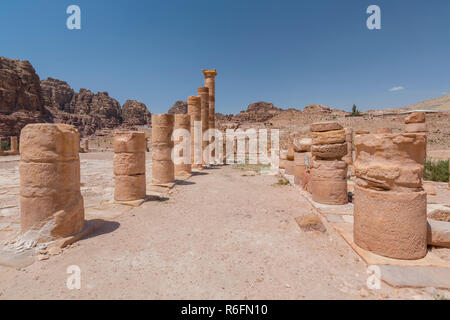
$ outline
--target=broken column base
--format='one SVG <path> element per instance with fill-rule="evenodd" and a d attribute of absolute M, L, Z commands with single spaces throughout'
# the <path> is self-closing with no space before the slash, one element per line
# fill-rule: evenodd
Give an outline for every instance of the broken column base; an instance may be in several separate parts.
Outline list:
<path fill-rule="evenodd" d="M 355 185 L 354 204 L 354 242 L 360 247 L 379 255 L 396 259 L 413 260 L 425 257 L 427 250 L 427 199 L 426 192 L 422 191 L 418 192 L 405 192 L 381 191 L 365 188 Z"/>

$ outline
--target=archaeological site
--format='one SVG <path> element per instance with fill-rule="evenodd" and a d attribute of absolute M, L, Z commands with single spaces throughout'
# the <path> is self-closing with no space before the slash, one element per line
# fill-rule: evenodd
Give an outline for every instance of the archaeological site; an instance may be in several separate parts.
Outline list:
<path fill-rule="evenodd" d="M 232 34 L 224 29 L 221 15 L 209 26 L 205 15 L 187 8 L 180 9 L 184 15 L 195 14 L 197 21 L 180 25 L 181 14 L 173 17 L 164 11 L 154 23 L 167 31 L 163 37 L 147 30 L 143 35 L 135 20 L 142 15 L 120 1 L 111 8 L 126 15 L 126 26 L 114 36 L 123 42 L 109 41 L 110 32 L 94 30 L 93 22 L 63 26 L 64 38 L 55 31 L 53 37 L 73 40 L 73 49 L 89 36 L 108 46 L 108 55 L 101 46 L 93 45 L 84 59 L 72 57 L 68 60 L 56 49 L 46 58 L 41 50 L 19 53 L 9 45 L 0 59 L 0 300 L 62 299 L 171 300 L 450 300 L 450 94 L 444 92 L 437 99 L 437 81 L 422 79 L 397 87 L 395 73 L 408 77 L 402 65 L 369 67 L 377 81 L 392 80 L 383 94 L 374 93 L 379 87 L 367 89 L 357 66 L 342 71 L 325 53 L 336 49 L 312 40 L 300 51 L 290 50 L 308 61 L 299 67 L 270 43 L 246 39 L 246 32 L 256 32 L 236 13 L 237 24 Z M 286 20 L 275 20 L 285 26 L 274 34 L 267 30 L 264 41 L 283 42 L 281 35 L 292 17 L 277 7 L 273 11 L 286 14 Z M 151 47 L 137 44 L 147 37 L 156 43 Z M 322 30 L 316 34 L 333 42 L 333 37 Z M 349 63 L 342 52 L 335 58 Z M 436 87 L 432 89 L 423 87 L 428 80 Z M 349 71 L 356 78 L 350 82 L 345 73 Z M 51 78 L 52 73 L 71 82 Z M 85 84 L 95 89 L 99 92 L 80 87 Z M 378 32 L 375 27 L 364 32 Z M 439 59 L 439 52 L 429 59 Z"/>

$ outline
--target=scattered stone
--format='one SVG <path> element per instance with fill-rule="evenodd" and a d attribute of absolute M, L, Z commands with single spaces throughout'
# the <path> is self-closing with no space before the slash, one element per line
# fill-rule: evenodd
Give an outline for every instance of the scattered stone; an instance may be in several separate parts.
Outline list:
<path fill-rule="evenodd" d="M 310 231 L 319 231 L 323 233 L 327 231 L 321 220 L 316 214 L 310 214 L 306 215 L 295 218 L 295 220 L 299 226 L 302 230 L 307 232 Z"/>
<path fill-rule="evenodd" d="M 427 243 L 434 246 L 450 248 L 450 222 L 439 221 L 428 219 L 427 224 Z"/>
<path fill-rule="evenodd" d="M 330 122 L 320 122 L 314 123 L 310 125 L 310 131 L 313 132 L 333 131 L 334 130 L 342 130 L 343 128 L 343 126 L 338 123 L 333 121 L 328 121 Z"/>

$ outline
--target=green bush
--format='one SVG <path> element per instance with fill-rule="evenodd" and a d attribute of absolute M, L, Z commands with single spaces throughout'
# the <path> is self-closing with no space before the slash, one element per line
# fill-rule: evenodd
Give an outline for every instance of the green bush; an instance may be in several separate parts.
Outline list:
<path fill-rule="evenodd" d="M 449 160 L 443 160 L 433 161 L 428 159 L 425 163 L 424 174 L 424 179 L 429 181 L 433 181 L 448 182 L 449 180 Z"/>
<path fill-rule="evenodd" d="M 358 110 L 356 105 L 354 104 L 352 108 L 352 116 L 359 116 L 360 114 L 359 110 Z"/>
<path fill-rule="evenodd" d="M 10 150 L 10 141 L 8 140 L 2 140 L 1 143 L 1 148 L 0 150 Z"/>

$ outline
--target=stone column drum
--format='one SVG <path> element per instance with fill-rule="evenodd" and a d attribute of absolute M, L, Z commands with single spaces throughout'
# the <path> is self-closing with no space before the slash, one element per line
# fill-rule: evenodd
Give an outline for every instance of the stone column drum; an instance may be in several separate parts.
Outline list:
<path fill-rule="evenodd" d="M 209 144 L 208 141 L 204 140 L 206 134 L 209 128 L 209 88 L 205 87 L 201 87 L 199 88 L 198 89 L 198 95 L 200 99 L 201 110 L 202 142 L 202 165 L 206 166 L 209 165 L 209 160 L 207 154 L 205 157 L 205 152 L 204 152 Z"/>
<path fill-rule="evenodd" d="M 299 185 L 304 188 L 308 179 L 306 177 L 308 170 L 307 160 L 308 158 L 308 152 L 310 152 L 312 143 L 312 138 L 294 138 L 293 142 L 295 154 L 294 152 L 294 184 Z"/>
<path fill-rule="evenodd" d="M 348 203 L 347 182 L 347 165 L 345 161 L 342 161 L 342 157 L 346 155 L 348 147 L 346 142 L 345 131 L 341 125 L 335 122 L 322 122 L 309 125 L 312 135 L 312 141 L 311 152 L 313 157 L 311 165 L 311 189 L 313 200 L 319 203 L 333 205 L 342 205 Z"/>
<path fill-rule="evenodd" d="M 405 132 L 410 133 L 425 133 L 428 131 L 426 121 L 426 114 L 423 112 L 414 112 L 410 114 L 405 118 Z"/>
<path fill-rule="evenodd" d="M 356 136 L 355 141 L 357 156 L 355 167 L 356 182 L 354 197 L 354 242 L 360 247 L 379 255 L 392 258 L 409 260 L 422 258 L 426 255 L 427 247 L 427 198 L 422 186 L 426 141 L 426 135 L 420 134 L 404 133 L 406 134 L 369 134 Z"/>
<path fill-rule="evenodd" d="M 114 151 L 115 153 L 113 162 L 114 166 L 115 186 L 114 199 L 117 201 L 131 201 L 144 199 L 146 195 L 145 157 L 146 147 L 145 133 L 141 132 L 116 132 L 114 136 Z"/>
<path fill-rule="evenodd" d="M 353 128 L 347 127 L 345 129 L 344 127 L 345 133 L 345 139 L 347 146 L 347 154 L 341 159 L 344 160 L 347 164 L 348 165 L 352 165 L 353 163 Z"/>
<path fill-rule="evenodd" d="M 216 69 L 211 69 L 209 70 L 202 70 L 203 73 L 205 78 L 205 85 L 209 90 L 209 129 L 214 129 L 216 128 L 215 121 L 215 78 L 217 75 Z M 210 158 L 210 163 L 214 163 L 215 159 L 213 157 L 211 160 Z M 213 151 L 211 156 L 215 157 L 215 151 Z"/>
<path fill-rule="evenodd" d="M 158 185 L 159 184 L 167 184 L 174 181 L 174 164 L 172 160 L 171 154 L 173 146 L 172 136 L 174 124 L 174 116 L 171 114 L 153 114 L 152 117 L 152 184 Z"/>
<path fill-rule="evenodd" d="M 199 161 L 201 162 L 201 157 L 200 153 L 202 148 L 202 143 L 198 140 L 196 136 L 195 123 L 200 123 L 201 119 L 201 107 L 200 98 L 196 96 L 188 96 L 188 114 L 190 115 L 190 119 L 191 149 L 191 167 L 197 169 L 202 168 L 201 163 L 194 163 L 196 159 L 195 154 L 196 151 L 200 158 L 196 160 Z M 197 135 L 201 135 L 201 132 L 197 132 Z"/>
<path fill-rule="evenodd" d="M 17 154 L 19 152 L 18 143 L 18 137 L 16 136 L 12 136 L 10 139 L 10 149 L 11 153 Z"/>
<path fill-rule="evenodd" d="M 31 124 L 22 129 L 20 138 L 21 144 L 20 150 L 21 154 L 19 170 L 20 174 L 20 194 L 21 226 L 22 232 L 35 231 L 33 238 L 39 242 L 44 242 L 59 238 L 67 237 L 82 231 L 84 224 L 84 202 L 80 192 L 79 134 L 74 126 L 62 124 Z"/>
<path fill-rule="evenodd" d="M 189 133 L 191 129 L 190 126 L 190 117 L 192 117 L 188 114 L 175 114 L 174 117 L 174 130 L 181 129 L 187 130 Z M 178 164 L 174 164 L 175 176 L 183 176 L 190 175 L 191 173 L 191 164 L 190 162 L 186 163 L 183 162 Z M 182 143 L 182 137 L 180 137 L 178 141 L 174 141 L 174 145 L 177 145 Z M 175 156 L 181 157 L 179 158 L 183 159 L 183 155 L 180 151 L 180 154 Z M 189 141 L 188 146 L 189 144 L 189 149 L 190 147 L 191 141 Z"/>

